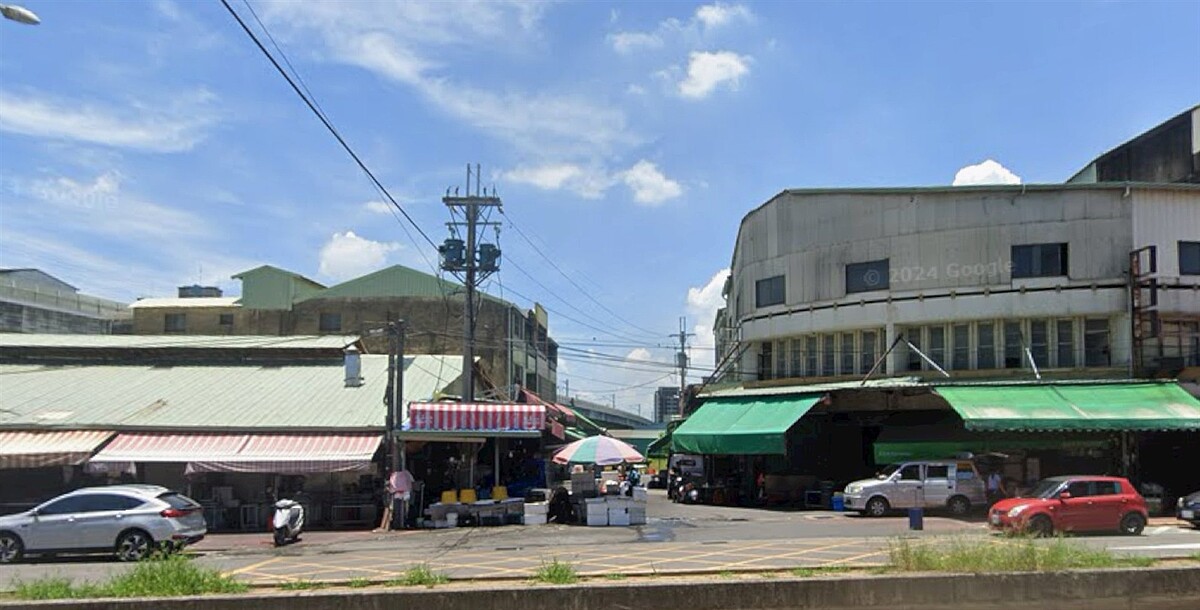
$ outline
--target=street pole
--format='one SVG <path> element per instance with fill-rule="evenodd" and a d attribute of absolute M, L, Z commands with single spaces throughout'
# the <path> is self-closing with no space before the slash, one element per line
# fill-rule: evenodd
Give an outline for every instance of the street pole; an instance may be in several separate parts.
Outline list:
<path fill-rule="evenodd" d="M 442 202 L 453 211 L 461 210 L 466 222 L 448 222 L 452 235 L 439 250 L 442 256 L 442 269 L 461 275 L 465 290 L 464 317 L 463 326 L 464 332 L 461 400 L 465 402 L 474 402 L 474 356 L 476 319 L 477 315 L 475 297 L 479 283 L 499 270 L 500 249 L 493 244 L 481 244 L 477 232 L 482 227 L 499 226 L 499 223 L 480 221 L 480 209 L 488 207 L 501 207 L 501 200 L 492 192 L 490 196 L 485 189 L 481 189 L 481 174 L 479 166 L 475 166 L 475 194 L 471 192 L 472 167 L 468 164 L 465 196 L 458 196 L 457 187 L 451 197 L 449 188 Z M 456 237 L 459 226 L 466 229 L 465 243 Z"/>
<path fill-rule="evenodd" d="M 685 415 L 685 404 L 684 395 L 686 387 L 686 374 L 688 365 L 687 344 L 687 338 L 695 334 L 686 332 L 686 317 L 680 317 L 680 328 L 679 333 L 668 335 L 671 337 L 678 337 L 680 346 L 676 356 L 677 365 L 679 369 L 680 385 L 678 400 L 679 416 Z"/>
<path fill-rule="evenodd" d="M 403 398 L 404 346 L 404 320 L 398 320 L 388 324 L 389 366 L 388 394 L 387 398 L 388 410 L 387 421 L 388 435 L 389 469 L 394 472 L 405 468 L 403 444 L 396 435 L 401 428 L 406 415 Z"/>

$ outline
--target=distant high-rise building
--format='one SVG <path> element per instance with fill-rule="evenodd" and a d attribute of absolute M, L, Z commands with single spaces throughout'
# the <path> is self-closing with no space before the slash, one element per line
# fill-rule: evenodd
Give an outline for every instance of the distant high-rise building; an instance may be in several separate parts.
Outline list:
<path fill-rule="evenodd" d="M 655 421 L 659 423 L 669 422 L 675 416 L 679 414 L 679 388 L 663 386 L 658 388 L 655 393 Z"/>

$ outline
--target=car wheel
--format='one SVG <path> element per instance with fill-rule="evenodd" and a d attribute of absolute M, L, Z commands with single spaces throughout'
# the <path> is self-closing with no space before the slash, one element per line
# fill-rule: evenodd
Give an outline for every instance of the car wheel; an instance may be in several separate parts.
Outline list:
<path fill-rule="evenodd" d="M 130 530 L 122 533 L 118 538 L 116 545 L 116 554 L 119 560 L 127 562 L 133 562 L 143 560 L 150 555 L 154 547 L 153 539 L 146 532 L 139 530 Z"/>
<path fill-rule="evenodd" d="M 965 496 L 954 496 L 948 500 L 948 508 L 951 513 L 956 516 L 964 516 L 969 513 L 971 506 L 970 502 Z"/>
<path fill-rule="evenodd" d="M 24 552 L 23 543 L 16 535 L 5 532 L 0 534 L 0 564 L 11 563 L 19 561 L 22 557 Z"/>
<path fill-rule="evenodd" d="M 1122 534 L 1134 536 L 1141 534 L 1146 526 L 1146 519 L 1140 513 L 1129 513 L 1124 516 L 1120 523 L 1120 530 Z"/>
<path fill-rule="evenodd" d="M 1036 515 L 1030 519 L 1027 525 L 1026 530 L 1029 534 L 1035 537 L 1048 537 L 1054 534 L 1054 529 L 1053 524 L 1049 517 L 1042 515 Z"/>
<path fill-rule="evenodd" d="M 886 515 L 890 509 L 890 505 L 886 499 L 881 497 L 873 497 L 865 504 L 865 512 L 868 516 L 875 517 L 881 517 Z"/>

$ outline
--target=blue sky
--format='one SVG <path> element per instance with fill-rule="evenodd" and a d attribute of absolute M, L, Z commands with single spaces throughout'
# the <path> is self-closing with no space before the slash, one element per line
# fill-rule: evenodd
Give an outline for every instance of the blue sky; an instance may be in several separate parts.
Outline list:
<path fill-rule="evenodd" d="M 504 200 L 503 270 L 486 289 L 527 307 L 533 298 L 550 308 L 552 335 L 566 346 L 629 358 L 628 363 L 592 363 L 580 352 L 565 352 L 559 382 L 571 378 L 571 390 L 648 411 L 653 385 L 678 382 L 644 360 L 670 361 L 667 345 L 683 314 L 698 335 L 694 362 L 711 363 L 709 327 L 741 217 L 774 194 L 788 187 L 950 184 L 963 167 L 994 161 L 961 174 L 964 181 L 1061 182 L 1098 154 L 1200 101 L 1200 3 L 924 3 L 454 2 L 249 2 L 334 123 L 427 234 L 440 242 L 448 216 L 440 198 L 448 186 L 463 185 L 466 163 L 479 163 Z M 0 267 L 37 266 L 93 294 L 119 299 L 169 295 L 179 283 L 215 283 L 236 294 L 231 274 L 268 262 L 331 283 L 396 262 L 429 271 L 430 247 L 407 235 L 362 174 L 216 1 L 104 2 L 22 0 L 43 19 L 38 27 L 0 21 Z M 522 231 L 571 278 L 569 282 L 520 236 Z M 262 35 L 244 0 L 232 6 Z"/>

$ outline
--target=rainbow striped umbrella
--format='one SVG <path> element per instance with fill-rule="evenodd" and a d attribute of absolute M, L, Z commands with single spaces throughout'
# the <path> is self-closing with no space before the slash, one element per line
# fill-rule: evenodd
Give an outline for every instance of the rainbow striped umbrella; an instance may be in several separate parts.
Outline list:
<path fill-rule="evenodd" d="M 635 448 L 624 442 L 608 436 L 593 436 L 568 444 L 553 455 L 553 462 L 561 464 L 573 463 L 586 464 L 612 465 L 624 462 L 631 463 L 643 462 L 645 459 Z"/>

